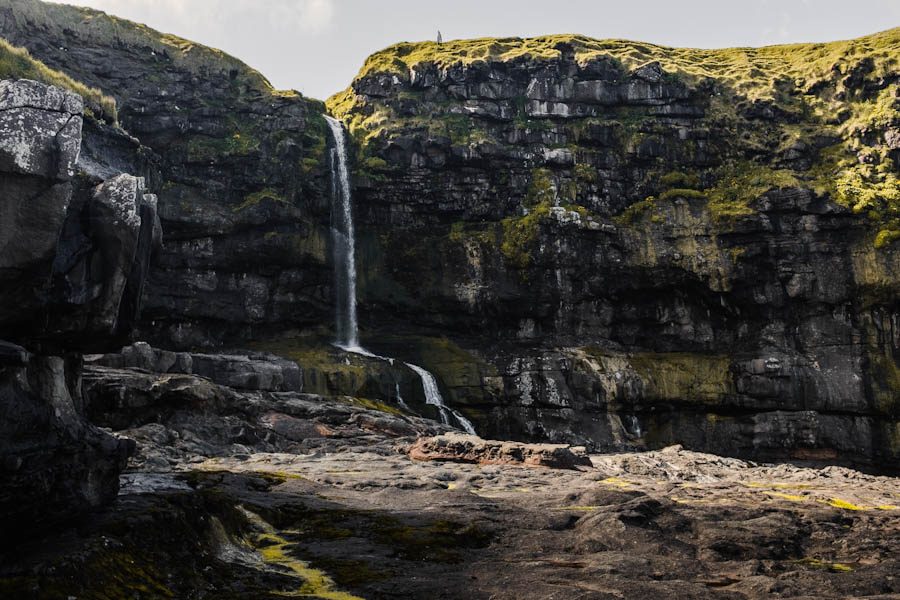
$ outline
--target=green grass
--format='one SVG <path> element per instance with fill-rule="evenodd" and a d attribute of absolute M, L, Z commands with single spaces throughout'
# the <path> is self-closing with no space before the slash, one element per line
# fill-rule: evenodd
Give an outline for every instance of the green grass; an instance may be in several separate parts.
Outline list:
<path fill-rule="evenodd" d="M 436 42 L 400 43 L 370 55 L 356 78 L 381 72 L 408 78 L 410 69 L 421 65 L 432 64 L 441 69 L 456 65 L 467 65 L 479 61 L 509 62 L 523 57 L 534 60 L 552 60 L 561 57 L 561 45 L 572 47 L 578 64 L 585 64 L 600 57 L 608 56 L 629 70 L 651 61 L 659 61 L 663 69 L 689 82 L 709 77 L 728 83 L 751 97 L 773 97 L 773 83 L 785 77 L 803 80 L 805 86 L 813 86 L 820 78 L 828 77 L 835 65 L 839 70 L 866 57 L 874 60 L 875 75 L 886 75 L 895 67 L 900 56 L 900 27 L 854 40 L 815 44 L 797 44 L 752 48 L 706 49 L 676 48 L 618 39 L 599 40 L 580 35 L 553 35 L 530 38 L 486 38 L 450 41 L 437 46 Z M 339 94 L 340 100 L 347 100 Z"/>
<path fill-rule="evenodd" d="M 721 227 L 732 227 L 738 219 L 753 213 L 751 202 L 768 191 L 791 187 L 805 187 L 863 215 L 872 230 L 871 243 L 882 249 L 900 238 L 900 183 L 893 154 L 883 144 L 884 129 L 900 126 L 900 92 L 896 83 L 873 89 L 880 80 L 889 81 L 900 65 L 900 27 L 861 38 L 837 42 L 712 50 L 668 47 L 624 40 L 598 40 L 578 35 L 558 35 L 529 38 L 486 38 L 446 42 L 439 46 L 432 42 L 396 44 L 369 56 L 356 79 L 384 73 L 399 78 L 398 96 L 413 94 L 420 100 L 420 112 L 414 116 L 398 115 L 392 102 L 357 95 L 352 87 L 331 97 L 326 104 L 334 115 L 343 119 L 359 144 L 361 155 L 376 158 L 388 139 L 402 135 L 438 135 L 451 137 L 452 145 L 476 145 L 481 139 L 504 145 L 504 128 L 474 115 L 453 114 L 454 101 L 430 102 L 405 87 L 414 70 L 525 60 L 557 61 L 564 51 L 572 52 L 578 64 L 604 59 L 625 78 L 630 71 L 657 60 L 669 78 L 690 87 L 712 85 L 689 101 L 706 112 L 696 127 L 721 132 L 728 146 L 712 152 L 722 163 L 692 170 L 679 165 L 690 164 L 696 152 L 710 152 L 689 139 L 679 145 L 682 158 L 675 165 L 660 159 L 640 185 L 641 197 L 706 199 L 712 219 Z M 568 138 L 564 142 L 581 161 L 592 149 L 579 147 L 589 126 L 610 126 L 619 149 L 627 155 L 652 138 L 663 139 L 668 130 L 643 106 L 613 107 L 601 117 L 578 120 L 527 119 L 524 96 L 503 99 L 513 113 L 515 127 L 533 130 L 560 128 Z M 568 174 L 534 166 L 523 205 L 536 208 L 545 202 L 582 203 L 599 176 L 591 163 L 580 162 Z M 504 221 L 505 256 L 516 264 L 527 264 L 525 247 L 536 229 L 536 219 L 515 218 Z M 747 116 L 746 110 L 757 100 L 775 112 L 775 120 L 766 121 Z M 638 202 L 616 220 L 630 224 L 656 200 Z M 803 161 L 786 158 L 800 141 L 806 146 Z M 821 140 L 835 139 L 831 146 L 820 147 Z"/>
<path fill-rule="evenodd" d="M 98 117 L 113 124 L 117 123 L 117 111 L 115 99 L 102 93 L 99 89 L 88 87 L 63 73 L 52 69 L 40 61 L 33 58 L 25 48 L 15 47 L 0 37 L 0 79 L 29 79 L 66 89 L 83 97 L 86 108 L 91 111 Z"/>

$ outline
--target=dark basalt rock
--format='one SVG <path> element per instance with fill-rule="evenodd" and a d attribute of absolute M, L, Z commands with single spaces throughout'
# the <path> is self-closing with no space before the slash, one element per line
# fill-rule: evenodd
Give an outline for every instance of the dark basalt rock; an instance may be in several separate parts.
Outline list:
<path fill-rule="evenodd" d="M 214 354 L 175 352 L 156 349 L 144 342 L 139 342 L 122 349 L 121 353 L 91 356 L 87 359 L 90 364 L 118 368 L 135 368 L 158 373 L 177 373 L 204 377 L 216 384 L 244 390 L 303 392 L 303 378 L 301 368 L 296 362 L 265 353 L 248 353 Z"/>
<path fill-rule="evenodd" d="M 330 210 L 324 106 L 295 92 L 275 92 L 259 73 L 223 53 L 179 40 L 99 12 L 30 0 L 4 1 L 0 3 L 0 34 L 12 43 L 24 46 L 37 58 L 81 82 L 102 89 L 117 100 L 120 124 L 158 157 L 153 178 L 147 178 L 148 189 L 158 197 L 158 212 L 167 240 L 149 269 L 141 310 L 140 335 L 170 349 L 207 346 L 288 328 L 313 327 L 330 319 L 331 270 L 326 251 Z M 98 165 L 89 164 L 87 170 L 108 178 L 106 164 L 121 165 L 121 144 L 105 143 Z M 137 176 L 150 174 L 121 169 Z"/>
<path fill-rule="evenodd" d="M 48 292 L 50 271 L 58 238 L 72 194 L 72 170 L 79 157 L 83 103 L 79 96 L 31 81 L 1 81 L 0 86 L 0 280 L 0 330 L 23 328 L 36 319 Z"/>
<path fill-rule="evenodd" d="M 118 491 L 118 477 L 134 445 L 104 433 L 86 421 L 82 409 L 80 357 L 73 352 L 127 338 L 135 318 L 150 256 L 162 239 L 153 196 L 145 193 L 143 179 L 122 173 L 103 183 L 97 175 L 114 173 L 116 160 L 101 161 L 103 139 L 123 139 L 93 123 L 94 147 L 87 153 L 94 166 L 105 164 L 105 170 L 73 173 L 81 163 L 82 98 L 51 86 L 25 80 L 0 82 L 0 334 L 6 341 L 0 342 L 0 477 L 0 527 L 6 539 L 15 539 L 27 529 L 36 531 L 113 501 Z"/>
<path fill-rule="evenodd" d="M 87 423 L 84 419 L 81 408 L 79 359 L 24 355 L 23 349 L 0 344 L 0 446 L 0 515 L 0 528 L 7 543 L 18 541 L 20 536 L 29 535 L 90 509 L 95 509 L 114 500 L 119 488 L 119 475 L 134 447 L 133 442 L 116 438 Z"/>
<path fill-rule="evenodd" d="M 58 246 L 53 268 L 53 309 L 49 328 L 54 335 L 70 337 L 70 347 L 89 347 L 90 343 L 78 342 L 86 334 L 97 336 L 102 340 L 129 334 L 139 314 L 138 308 L 151 257 L 162 245 L 162 232 L 156 207 L 156 196 L 146 193 L 143 179 L 126 174 L 121 174 L 95 187 L 88 198 L 71 207 Z"/>

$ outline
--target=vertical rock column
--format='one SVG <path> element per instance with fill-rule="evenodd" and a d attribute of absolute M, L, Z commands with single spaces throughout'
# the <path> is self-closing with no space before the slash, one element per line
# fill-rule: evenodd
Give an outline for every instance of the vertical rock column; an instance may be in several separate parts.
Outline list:
<path fill-rule="evenodd" d="M 65 219 L 72 192 L 71 179 L 80 151 L 83 103 L 80 96 L 28 80 L 10 81 L 0 81 L 0 282 L 0 339 L 14 332 L 33 328 L 49 288 L 50 274 L 60 229 Z"/>

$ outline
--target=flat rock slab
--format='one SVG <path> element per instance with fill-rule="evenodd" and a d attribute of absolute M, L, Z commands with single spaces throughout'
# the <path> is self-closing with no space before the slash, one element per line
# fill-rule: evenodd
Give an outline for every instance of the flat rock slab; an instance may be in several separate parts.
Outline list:
<path fill-rule="evenodd" d="M 447 433 L 440 436 L 419 439 L 405 450 L 412 460 L 430 460 L 467 463 L 502 465 L 517 465 L 552 468 L 573 469 L 579 466 L 591 467 L 591 462 L 584 450 L 566 445 L 534 444 L 485 440 L 473 435 Z"/>

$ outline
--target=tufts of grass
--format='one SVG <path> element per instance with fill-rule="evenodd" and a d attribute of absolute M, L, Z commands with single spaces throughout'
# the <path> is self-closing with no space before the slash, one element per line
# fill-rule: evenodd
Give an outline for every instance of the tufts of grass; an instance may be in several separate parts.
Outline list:
<path fill-rule="evenodd" d="M 5 40 L 0 37 L 0 79 L 29 79 L 68 90 L 81 96 L 84 100 L 86 108 L 100 118 L 117 125 L 118 117 L 115 99 L 102 93 L 99 89 L 88 87 L 81 83 L 76 81 L 64 73 L 54 70 L 31 56 L 27 49 L 11 45 Z"/>

